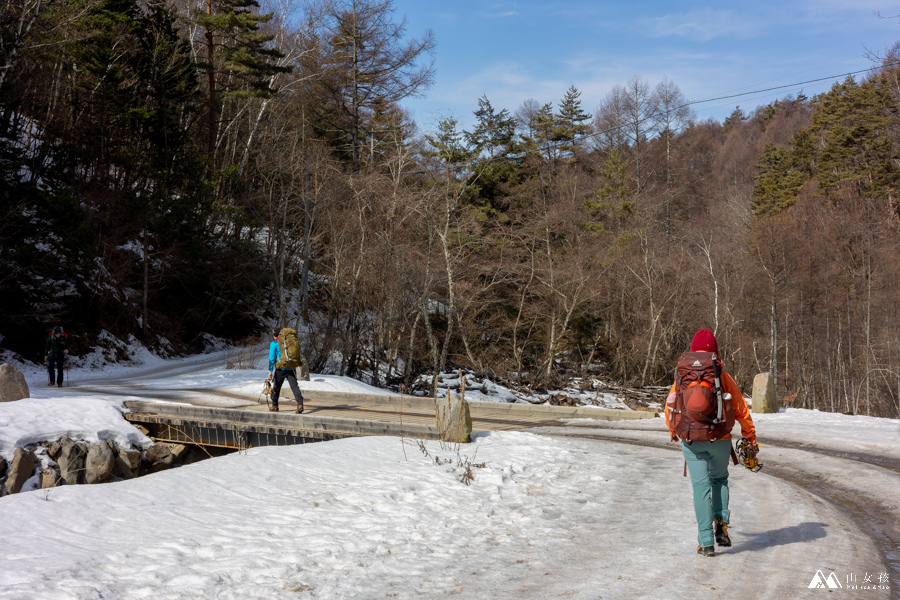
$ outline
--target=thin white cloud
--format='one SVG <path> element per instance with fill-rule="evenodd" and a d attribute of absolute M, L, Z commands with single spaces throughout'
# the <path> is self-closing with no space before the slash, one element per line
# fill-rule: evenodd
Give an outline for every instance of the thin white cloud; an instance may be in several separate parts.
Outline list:
<path fill-rule="evenodd" d="M 804 0 L 800 3 L 806 11 L 822 14 L 840 13 L 866 11 L 871 12 L 878 11 L 885 15 L 896 15 L 899 11 L 895 8 L 891 8 L 891 4 L 881 0 Z"/>
<path fill-rule="evenodd" d="M 496 3 L 484 7 L 482 14 L 485 18 L 508 18 L 521 16 L 521 7 L 516 3 Z"/>
<path fill-rule="evenodd" d="M 429 93 L 429 97 L 440 98 L 443 106 L 454 107 L 449 111 L 466 127 L 473 120 L 472 111 L 477 110 L 477 99 L 486 95 L 496 110 L 507 109 L 512 113 L 526 98 L 534 98 L 542 102 L 555 102 L 560 98 L 571 83 L 560 79 L 553 78 L 545 79 L 538 76 L 531 67 L 514 61 L 503 61 L 492 63 L 462 79 L 443 85 L 439 82 Z M 448 116 L 442 111 L 438 116 Z"/>
<path fill-rule="evenodd" d="M 431 16 L 439 20 L 456 22 L 459 20 L 459 16 L 457 13 L 447 12 L 439 12 L 430 13 Z"/>
<path fill-rule="evenodd" d="M 552 18 L 557 18 L 581 20 L 589 19 L 593 20 L 610 13 L 610 8 L 601 5 L 599 6 L 590 3 L 586 5 L 581 5 L 577 3 L 565 2 L 567 3 L 549 4 L 541 3 L 536 9 L 540 10 L 542 14 L 546 14 Z"/>
<path fill-rule="evenodd" d="M 674 36 L 686 38 L 700 42 L 707 42 L 715 38 L 728 37 L 753 38 L 763 29 L 763 22 L 753 17 L 730 10 L 719 10 L 706 8 L 679 14 L 670 14 L 641 20 L 638 25 L 641 32 L 650 37 L 661 37 Z"/>
<path fill-rule="evenodd" d="M 883 0 L 803 0 L 795 10 L 782 13 L 785 17 L 805 27 L 807 31 L 826 32 L 833 32 L 845 35 L 852 33 L 869 32 L 879 29 L 896 29 L 900 21 L 897 17 L 899 10 L 886 4 Z"/>

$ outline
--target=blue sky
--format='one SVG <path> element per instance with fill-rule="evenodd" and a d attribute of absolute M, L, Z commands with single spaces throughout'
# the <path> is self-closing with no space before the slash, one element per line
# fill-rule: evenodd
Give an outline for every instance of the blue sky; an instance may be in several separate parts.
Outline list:
<path fill-rule="evenodd" d="M 850 72 L 872 67 L 866 51 L 881 52 L 900 38 L 900 5 L 882 0 L 759 0 L 751 2 L 661 1 L 595 2 L 586 0 L 497 2 L 470 0 L 395 0 L 396 15 L 408 17 L 408 35 L 417 37 L 430 27 L 437 41 L 435 85 L 423 97 L 404 101 L 422 131 L 431 131 L 439 118 L 452 116 L 468 127 L 480 96 L 485 94 L 496 108 L 506 108 L 513 112 L 526 99 L 557 103 L 571 84 L 582 91 L 582 107 L 592 113 L 615 84 L 624 84 L 636 74 L 654 85 L 666 76 L 674 81 L 689 100 L 698 100 Z M 801 91 L 809 96 L 829 89 L 831 81 L 694 106 L 697 118 L 725 119 L 738 104 L 746 110 Z M 894 18 L 877 18 L 875 11 Z"/>

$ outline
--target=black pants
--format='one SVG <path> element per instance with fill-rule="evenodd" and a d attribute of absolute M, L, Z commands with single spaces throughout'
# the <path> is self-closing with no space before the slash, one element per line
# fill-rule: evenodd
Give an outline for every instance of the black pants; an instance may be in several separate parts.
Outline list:
<path fill-rule="evenodd" d="M 61 353 L 50 352 L 48 355 L 48 366 L 49 382 L 53 382 L 54 378 L 57 384 L 61 386 L 63 382 L 63 378 L 65 354 Z"/>
<path fill-rule="evenodd" d="M 303 398 L 298 385 L 296 377 L 295 370 L 290 369 L 274 369 L 274 384 L 272 388 L 271 399 L 273 406 L 277 407 L 281 388 L 286 378 L 293 393 L 298 406 L 303 406 Z"/>

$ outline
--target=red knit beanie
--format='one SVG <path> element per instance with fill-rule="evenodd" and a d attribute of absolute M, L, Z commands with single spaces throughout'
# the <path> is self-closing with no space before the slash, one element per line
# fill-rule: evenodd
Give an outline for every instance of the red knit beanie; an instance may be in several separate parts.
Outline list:
<path fill-rule="evenodd" d="M 707 329 L 702 329 L 697 332 L 693 338 L 690 347 L 690 351 L 695 352 L 713 352 L 718 355 L 717 341 L 711 330 Z"/>

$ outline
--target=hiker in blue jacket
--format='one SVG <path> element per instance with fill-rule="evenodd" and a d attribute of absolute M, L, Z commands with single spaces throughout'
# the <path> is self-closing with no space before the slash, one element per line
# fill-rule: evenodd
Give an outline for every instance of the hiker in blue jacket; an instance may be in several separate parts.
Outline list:
<path fill-rule="evenodd" d="M 295 369 L 286 369 L 276 368 L 275 366 L 281 359 L 281 350 L 279 342 L 280 330 L 276 329 L 273 332 L 273 340 L 270 344 L 269 357 L 269 378 L 272 382 L 271 402 L 270 411 L 278 412 L 279 409 L 278 404 L 281 388 L 286 378 L 287 379 L 297 403 L 296 413 L 302 413 L 304 410 L 303 398 L 298 385 L 296 377 Z"/>

